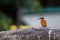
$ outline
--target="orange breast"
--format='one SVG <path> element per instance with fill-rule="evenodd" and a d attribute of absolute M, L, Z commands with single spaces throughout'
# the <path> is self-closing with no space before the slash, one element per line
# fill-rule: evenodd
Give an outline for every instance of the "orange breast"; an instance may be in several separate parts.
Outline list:
<path fill-rule="evenodd" d="M 46 20 L 41 20 L 41 24 L 43 27 L 47 27 L 47 23 Z"/>

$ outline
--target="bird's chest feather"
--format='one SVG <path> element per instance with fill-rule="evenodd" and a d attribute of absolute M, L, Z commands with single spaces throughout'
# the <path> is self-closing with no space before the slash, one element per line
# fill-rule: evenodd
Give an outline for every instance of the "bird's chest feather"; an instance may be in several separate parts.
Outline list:
<path fill-rule="evenodd" d="M 45 20 L 41 20 L 41 24 L 44 25 L 46 25 L 46 21 Z"/>

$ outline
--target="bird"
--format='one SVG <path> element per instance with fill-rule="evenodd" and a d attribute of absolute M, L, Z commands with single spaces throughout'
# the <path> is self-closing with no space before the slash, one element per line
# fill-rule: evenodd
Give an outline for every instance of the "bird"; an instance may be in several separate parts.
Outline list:
<path fill-rule="evenodd" d="M 47 25 L 47 21 L 42 17 L 40 18 L 39 19 L 43 28 L 44 26 L 46 29 Z"/>

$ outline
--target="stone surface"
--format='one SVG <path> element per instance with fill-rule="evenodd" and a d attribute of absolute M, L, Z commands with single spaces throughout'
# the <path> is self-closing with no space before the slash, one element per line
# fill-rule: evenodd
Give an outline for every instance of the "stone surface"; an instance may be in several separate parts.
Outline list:
<path fill-rule="evenodd" d="M 0 40 L 60 40 L 60 30 L 56 29 L 36 29 L 31 28 L 27 29 L 19 29 L 12 31 L 4 31 L 0 32 Z M 52 30 L 50 34 L 49 33 L 50 30 Z"/>

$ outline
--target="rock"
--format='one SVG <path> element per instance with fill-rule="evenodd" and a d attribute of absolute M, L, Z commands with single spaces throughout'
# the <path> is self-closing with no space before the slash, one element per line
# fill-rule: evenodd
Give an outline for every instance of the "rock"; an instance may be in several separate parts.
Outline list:
<path fill-rule="evenodd" d="M 28 29 L 19 29 L 12 31 L 13 30 L 9 31 L 4 31 L 0 32 L 0 39 L 3 40 L 60 40 L 60 30 L 56 29 L 34 29 L 30 28 Z M 50 33 L 52 34 L 49 34 L 49 30 L 54 30 Z"/>

